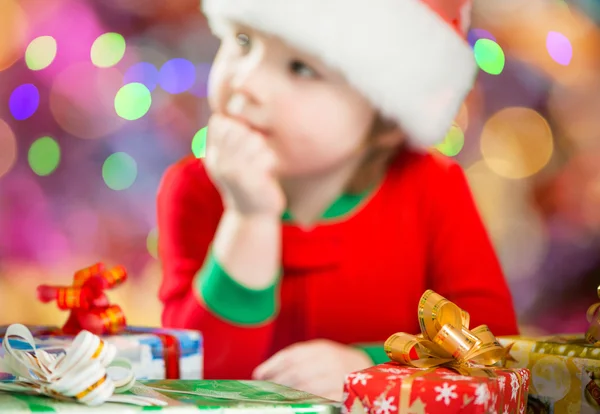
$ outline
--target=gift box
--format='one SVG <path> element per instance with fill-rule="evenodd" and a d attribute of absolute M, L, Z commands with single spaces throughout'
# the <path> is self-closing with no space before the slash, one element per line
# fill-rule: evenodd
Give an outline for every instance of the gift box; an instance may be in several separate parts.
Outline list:
<path fill-rule="evenodd" d="M 196 331 L 153 328 L 132 327 L 127 325 L 125 315 L 119 305 L 109 303 L 106 291 L 116 288 L 126 282 L 128 275 L 124 266 L 106 267 L 102 262 L 74 272 L 70 286 L 40 285 L 37 289 L 37 299 L 45 303 L 54 302 L 59 309 L 69 311 L 69 316 L 61 328 L 45 326 L 28 326 L 29 331 L 36 337 L 36 346 L 47 351 L 64 348 L 77 334 L 83 330 L 99 335 L 107 342 L 114 344 L 117 350 L 117 357 L 127 358 L 132 363 L 137 379 L 201 379 L 203 375 L 203 342 L 201 334 Z M 27 342 L 15 340 L 14 347 L 28 347 Z M 0 344 L 7 328 L 0 327 Z M 0 373 L 0 379 L 11 379 L 9 375 Z"/>
<path fill-rule="evenodd" d="M 529 368 L 531 372 L 531 383 L 528 406 L 531 413 L 596 413 L 600 411 L 600 302 L 589 307 L 586 317 L 590 325 L 585 334 L 538 337 L 539 338 L 509 337 L 499 338 L 500 343 L 512 346 L 512 354 L 515 360 L 507 361 L 506 366 L 511 367 Z M 600 286 L 597 294 L 600 298 Z"/>
<path fill-rule="evenodd" d="M 499 341 L 506 345 L 512 344 L 511 354 L 517 361 L 507 361 L 507 367 L 529 368 L 531 374 L 531 384 L 529 392 L 529 408 L 531 413 L 579 413 L 586 414 L 600 412 L 600 347 L 592 345 L 586 341 L 583 335 L 578 336 L 571 335 L 567 336 L 550 336 L 534 338 L 516 337 L 500 337 Z"/>
<path fill-rule="evenodd" d="M 335 414 L 340 412 L 340 404 L 335 402 L 271 383 L 258 381 L 196 380 L 161 380 L 157 381 L 140 381 L 126 394 L 155 397 L 168 403 L 163 407 L 144 407 L 114 403 L 107 403 L 94 407 L 88 407 L 80 404 L 55 400 L 47 397 L 0 392 L 0 413 L 5 414 L 18 414 L 42 412 L 58 412 L 107 414 L 118 413 L 136 413 L 150 410 L 171 413 L 195 413 L 201 411 L 208 411 L 214 414 L 225 413 L 306 414 Z"/>
<path fill-rule="evenodd" d="M 394 414 L 447 413 L 483 413 L 522 414 L 526 408 L 530 374 L 527 369 L 510 369 L 502 367 L 505 362 L 512 359 L 509 348 L 502 347 L 485 324 L 470 330 L 469 325 L 470 317 L 468 313 L 433 291 L 429 290 L 422 295 L 417 311 L 421 333 L 417 335 L 402 332 L 391 335 L 385 343 L 384 348 L 392 362 L 374 367 L 348 375 L 345 382 L 343 403 L 345 411 L 352 413 Z"/>
<path fill-rule="evenodd" d="M 349 413 L 389 414 L 462 413 L 523 413 L 527 402 L 527 393 L 529 382 L 529 372 L 525 369 L 503 369 L 499 368 L 475 370 L 469 375 L 462 375 L 451 369 L 445 368 L 436 368 L 422 369 L 403 366 L 393 361 L 351 374 L 346 378 L 343 402 L 345 410 Z"/>
<path fill-rule="evenodd" d="M 152 328 L 128 327 L 123 333 L 116 335 L 102 335 L 103 339 L 117 348 L 117 357 L 127 358 L 132 364 L 136 377 L 140 379 L 203 379 L 203 337 L 198 331 Z M 73 340 L 73 335 L 62 335 L 57 327 L 28 326 L 29 330 L 35 335 L 36 347 L 52 353 L 54 349 L 58 353 Z M 11 345 L 17 349 L 31 349 L 27 343 L 18 339 L 11 339 Z M 4 334 L 7 327 L 0 327 L 0 345 L 2 342 Z M 0 373 L 0 379 L 12 379 L 12 375 Z M 3 356 L 3 351 L 0 347 L 0 357 Z"/>

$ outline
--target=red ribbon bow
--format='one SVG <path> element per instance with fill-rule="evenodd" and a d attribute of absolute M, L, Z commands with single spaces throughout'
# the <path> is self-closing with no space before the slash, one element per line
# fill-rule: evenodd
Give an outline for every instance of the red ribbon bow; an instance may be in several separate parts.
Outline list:
<path fill-rule="evenodd" d="M 37 295 L 39 300 L 45 303 L 55 301 L 61 310 L 71 310 L 70 316 L 61 331 L 65 334 L 76 334 L 83 330 L 87 330 L 97 335 L 121 333 L 126 327 L 125 315 L 119 306 L 110 304 L 105 292 L 116 287 L 124 282 L 128 276 L 124 266 L 117 266 L 107 270 L 102 262 L 94 265 L 75 272 L 72 286 L 62 286 L 40 285 L 37 289 Z"/>

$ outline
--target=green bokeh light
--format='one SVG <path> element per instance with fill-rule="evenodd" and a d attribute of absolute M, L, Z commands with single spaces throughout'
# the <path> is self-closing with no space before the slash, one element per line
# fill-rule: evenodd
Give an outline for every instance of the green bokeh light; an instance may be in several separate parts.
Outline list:
<path fill-rule="evenodd" d="M 151 93 L 147 87 L 140 83 L 130 83 L 123 86 L 117 93 L 115 99 L 115 110 L 118 115 L 123 118 L 131 121 L 136 120 L 144 116 L 150 109 L 152 102 L 152 98 Z"/>
<path fill-rule="evenodd" d="M 196 158 L 204 158 L 206 154 L 206 147 L 207 127 L 204 127 L 197 132 L 193 138 L 191 146 L 192 147 L 192 151 Z"/>
<path fill-rule="evenodd" d="M 60 145 L 51 137 L 42 137 L 33 142 L 28 152 L 28 161 L 33 172 L 40 176 L 46 176 L 52 173 L 59 165 L 61 157 Z"/>
<path fill-rule="evenodd" d="M 50 65 L 55 59 L 57 52 L 57 44 L 55 39 L 51 36 L 41 36 L 33 40 L 28 46 L 25 53 L 25 61 L 28 68 L 35 71 L 44 69 Z"/>
<path fill-rule="evenodd" d="M 119 191 L 127 189 L 133 185 L 137 177 L 137 163 L 131 156 L 123 152 L 119 152 L 111 155 L 104 162 L 102 170 L 102 174 L 104 181 L 109 188 L 116 191 Z"/>
<path fill-rule="evenodd" d="M 147 237 L 146 243 L 148 252 L 153 258 L 157 259 L 159 258 L 158 253 L 158 229 L 154 227 L 149 233 Z"/>
<path fill-rule="evenodd" d="M 97 38 L 94 42 L 91 49 L 91 60 L 94 65 L 101 68 L 107 68 L 116 65 L 124 56 L 126 48 L 126 42 L 122 35 L 115 33 L 105 33 Z"/>
<path fill-rule="evenodd" d="M 464 134 L 461 128 L 457 125 L 453 125 L 446 136 L 443 142 L 435 147 L 436 149 L 446 156 L 453 157 L 459 154 L 464 147 L 465 139 Z"/>
<path fill-rule="evenodd" d="M 498 75 L 502 73 L 505 65 L 505 55 L 501 47 L 495 41 L 488 39 L 480 39 L 475 43 L 474 50 L 475 59 L 480 69 L 491 75 Z"/>

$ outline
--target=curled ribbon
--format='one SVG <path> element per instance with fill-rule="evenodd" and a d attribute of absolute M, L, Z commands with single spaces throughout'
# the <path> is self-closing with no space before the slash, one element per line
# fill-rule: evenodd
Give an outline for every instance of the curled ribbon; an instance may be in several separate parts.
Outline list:
<path fill-rule="evenodd" d="M 499 343 L 487 326 L 481 325 L 471 330 L 469 328 L 470 317 L 468 313 L 440 295 L 431 290 L 427 290 L 421 298 L 418 308 L 418 315 L 421 332 L 418 336 L 405 333 L 397 333 L 390 336 L 383 346 L 389 358 L 402 364 L 418 368 L 431 368 L 441 366 L 453 369 L 464 375 L 469 375 L 473 368 L 489 367 L 502 360 L 512 359 L 509 355 L 510 347 L 506 348 Z"/>
<path fill-rule="evenodd" d="M 122 332 L 126 326 L 125 315 L 119 306 L 110 304 L 104 290 L 112 289 L 127 281 L 127 272 L 123 266 L 117 266 L 108 270 L 101 262 L 94 265 L 76 272 L 71 286 L 62 286 L 40 285 L 37 289 L 37 295 L 39 300 L 45 303 L 52 301 L 56 301 L 58 307 L 62 310 L 70 310 L 71 314 L 62 329 L 64 334 L 76 334 L 82 330 L 87 330 L 94 334 L 100 335 L 105 334 L 116 334 Z"/>
<path fill-rule="evenodd" d="M 40 394 L 61 400 L 78 402 L 92 407 L 107 402 L 116 402 L 147 406 L 165 405 L 166 403 L 158 399 L 134 395 L 114 395 L 130 390 L 135 383 L 135 379 L 130 362 L 123 359 L 115 359 L 116 351 L 114 345 L 106 343 L 97 336 L 87 331 L 81 331 L 75 338 L 71 345 L 56 355 L 36 348 L 33 334 L 22 324 L 13 324 L 7 329 L 2 346 L 6 352 L 1 362 L 4 370 L 14 375 L 17 380 L 9 382 L 0 382 L 0 391 Z M 10 344 L 9 337 L 16 337 L 26 341 L 31 347 L 32 351 L 16 350 Z M 108 374 L 107 369 L 115 367 L 125 374 L 118 376 Z"/>
<path fill-rule="evenodd" d="M 590 306 L 587 312 L 587 319 L 590 324 L 585 336 L 586 341 L 592 344 L 600 346 L 600 302 Z M 598 295 L 600 299 L 600 285 L 598 288 Z"/>

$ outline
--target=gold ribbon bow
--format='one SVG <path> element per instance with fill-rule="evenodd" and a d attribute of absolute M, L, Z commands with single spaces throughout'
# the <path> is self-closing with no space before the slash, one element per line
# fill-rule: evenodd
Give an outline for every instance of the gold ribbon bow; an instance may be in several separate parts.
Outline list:
<path fill-rule="evenodd" d="M 585 336 L 587 342 L 596 345 L 600 346 L 600 302 L 590 306 L 587 312 L 587 319 L 590 324 Z M 598 295 L 600 299 L 600 285 L 598 288 Z"/>
<path fill-rule="evenodd" d="M 478 368 L 489 367 L 504 359 L 512 359 L 509 355 L 510 347 L 505 348 L 498 341 L 486 325 L 481 325 L 471 330 L 469 328 L 470 317 L 468 313 L 440 295 L 431 290 L 427 290 L 421 298 L 418 308 L 418 315 L 421 331 L 420 335 L 413 335 L 406 333 L 397 333 L 390 336 L 383 346 L 390 359 L 408 366 L 419 368 L 429 368 L 441 366 L 453 369 L 464 375 L 472 374 L 472 368 Z M 414 360 L 411 354 L 416 355 Z"/>

